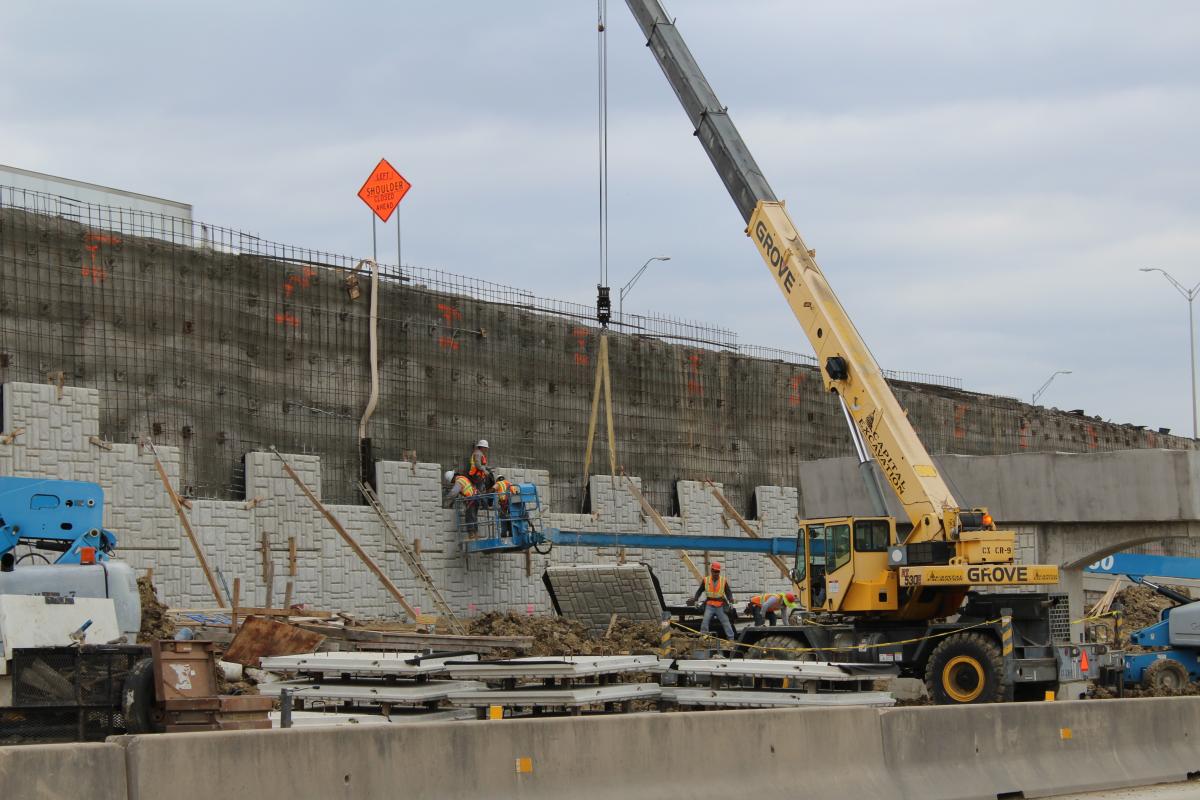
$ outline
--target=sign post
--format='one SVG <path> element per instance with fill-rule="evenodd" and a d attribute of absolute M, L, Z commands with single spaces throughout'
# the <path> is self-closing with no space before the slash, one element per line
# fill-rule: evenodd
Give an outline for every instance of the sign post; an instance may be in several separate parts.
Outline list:
<path fill-rule="evenodd" d="M 376 217 L 386 223 L 409 190 L 411 185 L 384 157 L 379 162 L 357 194 L 372 211 L 373 255 L 377 263 L 375 228 Z M 400 259 L 400 239 L 399 216 L 397 214 L 398 267 Z"/>

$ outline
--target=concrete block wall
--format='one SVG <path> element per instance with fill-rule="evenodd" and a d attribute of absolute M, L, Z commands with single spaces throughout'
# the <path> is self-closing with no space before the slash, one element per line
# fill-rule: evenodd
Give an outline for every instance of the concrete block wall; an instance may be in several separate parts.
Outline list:
<path fill-rule="evenodd" d="M 152 569 L 161 596 L 175 608 L 212 608 L 215 601 L 155 468 L 154 453 L 146 445 L 101 442 L 97 439 L 100 398 L 95 390 L 9 382 L 2 387 L 4 435 L 24 431 L 0 447 L 0 474 L 97 481 L 105 491 L 105 525 L 118 536 L 119 556 L 140 571 Z M 210 566 L 227 588 L 240 578 L 242 605 L 260 604 L 266 599 L 260 541 L 265 534 L 274 571 L 274 604 L 280 605 L 287 582 L 293 582 L 293 601 L 370 616 L 398 615 L 395 603 L 285 472 L 274 453 L 252 452 L 245 456 L 246 500 L 236 501 L 193 499 L 187 514 Z M 419 546 L 423 562 L 453 607 L 465 614 L 509 610 L 547 612 L 551 605 L 539 578 L 546 565 L 645 562 L 654 567 L 669 601 L 679 601 L 693 592 L 696 582 L 675 551 L 557 548 L 545 555 L 523 554 L 464 557 L 451 510 L 441 508 L 441 464 L 382 460 L 376 468 L 379 500 L 405 536 Z M 542 524 L 566 529 L 659 532 L 620 476 L 591 476 L 592 513 L 556 509 L 549 503 L 551 475 L 544 470 L 498 466 L 497 471 L 515 481 L 535 483 L 545 503 Z M 395 542 L 369 506 L 330 504 L 329 510 L 382 566 L 414 606 L 433 608 L 401 559 Z M 663 517 L 673 533 L 744 536 L 701 482 L 679 482 L 680 516 Z M 762 590 L 784 590 L 788 583 L 764 557 L 751 555 L 710 554 L 724 561 L 734 590 L 744 597 Z M 750 523 L 766 537 L 794 533 L 798 493 L 791 487 L 758 487 L 760 518 Z M 319 499 L 322 495 L 322 461 L 317 455 L 282 455 Z M 173 486 L 179 486 L 180 456 L 178 448 L 161 446 L 156 451 Z M 296 575 L 289 575 L 288 538 L 296 540 Z M 711 560 L 706 553 L 691 554 L 701 569 Z"/>

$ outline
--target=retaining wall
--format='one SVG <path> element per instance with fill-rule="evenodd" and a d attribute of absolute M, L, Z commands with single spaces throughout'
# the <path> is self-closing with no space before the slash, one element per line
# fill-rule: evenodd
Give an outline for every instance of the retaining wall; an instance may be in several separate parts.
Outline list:
<path fill-rule="evenodd" d="M 355 261 L 236 235 L 218 243 L 154 237 L 113 210 L 80 221 L 4 207 L 0 212 L 0 382 L 56 380 L 101 391 L 100 431 L 115 442 L 130 442 L 147 435 L 180 449 L 180 478 L 186 494 L 227 500 L 242 496 L 244 453 L 270 447 L 323 456 L 329 499 L 354 503 L 359 464 L 357 425 L 370 391 L 367 297 L 351 300 L 344 282 Z M 502 462 L 549 471 L 555 501 L 577 508 L 585 488 L 580 479 L 599 338 L 590 309 L 536 298 L 527 292 L 430 270 L 393 268 L 379 289 L 380 402 L 369 429 L 377 459 L 456 463 L 480 435 L 489 439 Z M 660 509 L 672 511 L 675 481 L 709 478 L 725 483 L 736 506 L 749 511 L 757 485 L 796 485 L 798 462 L 853 453 L 842 415 L 812 363 L 787 350 L 808 351 L 799 328 L 787 327 L 758 358 L 725 349 L 729 342 L 702 326 L 639 318 L 609 335 L 619 464 L 645 480 L 647 492 Z M 995 397 L 926 384 L 896 382 L 896 393 L 931 452 L 986 454 L 1059 450 L 1084 452 L 1147 447 L 1193 448 L 1191 440 Z M 630 335 L 647 327 L 672 338 Z M 506 282 L 481 263 L 474 272 Z M 952 371 L 949 365 L 890 365 Z M 918 338 L 897 318 L 898 335 Z M 538 313 L 533 307 L 559 308 L 561 313 Z M 595 464 L 608 463 L 602 447 Z"/>
<path fill-rule="evenodd" d="M 2 387 L 3 432 L 15 435 L 7 445 L 0 438 L 0 474 L 95 481 L 105 489 L 105 525 L 118 536 L 118 555 L 139 571 L 152 568 L 161 596 L 174 608 L 212 607 L 215 602 L 155 468 L 152 452 L 139 445 L 99 440 L 99 397 L 95 389 L 9 382 Z M 293 602 L 375 616 L 399 614 L 400 608 L 312 506 L 271 453 L 251 452 L 244 459 L 248 501 L 193 499 L 188 515 L 210 564 L 227 586 L 240 577 L 243 605 L 263 603 L 265 590 L 260 540 L 265 534 L 274 568 L 274 600 L 280 604 L 287 580 L 293 581 Z M 557 548 L 547 555 L 500 554 L 464 557 L 452 510 L 441 508 L 441 464 L 385 461 L 376 464 L 377 490 L 383 505 L 409 539 L 419 543 L 422 561 L 455 610 L 466 616 L 493 610 L 549 612 L 551 603 L 539 579 L 544 566 L 557 563 L 610 563 L 619 559 L 617 549 Z M 593 511 L 585 515 L 560 510 L 550 501 L 542 520 L 549 526 L 592 531 L 657 532 L 621 479 L 600 475 L 590 477 Z M 384 568 L 415 606 L 433 609 L 373 511 L 365 505 L 330 504 L 330 510 Z M 680 514 L 666 517 L 668 528 L 675 533 L 744 536 L 736 524 L 723 516 L 721 507 L 701 482 L 679 483 Z M 787 487 L 761 487 L 757 490 L 759 515 L 752 523 L 762 536 L 794 536 L 798 491 Z M 763 590 L 786 591 L 788 580 L 762 556 L 721 554 L 734 589 L 746 597 Z M 626 549 L 625 559 L 653 565 L 670 600 L 681 601 L 697 583 L 674 552 Z M 284 454 L 316 496 L 323 497 L 323 460 L 314 455 Z M 543 499 L 548 497 L 549 474 L 542 470 L 499 468 L 510 479 L 535 483 Z M 156 448 L 173 485 L 179 485 L 180 453 L 176 447 Z M 297 543 L 297 575 L 289 576 L 288 538 Z M 704 566 L 706 554 L 692 553 L 697 564 Z"/>
<path fill-rule="evenodd" d="M 415 798 L 616 798 L 630 800 L 676 797 L 722 800 L 728 797 L 902 800 L 993 800 L 998 797 L 1043 797 L 1067 792 L 1184 781 L 1200 772 L 1200 697 L 1015 704 L 958 708 L 850 708 L 676 713 L 228 733 L 149 735 L 113 738 L 106 745 L 0 748 L 0 784 L 6 797 L 75 800 L 84 795 L 95 800 L 210 800 L 214 797 L 253 797 L 259 800 L 373 799 L 397 795 Z M 12 777 L 39 791 L 8 794 Z"/>

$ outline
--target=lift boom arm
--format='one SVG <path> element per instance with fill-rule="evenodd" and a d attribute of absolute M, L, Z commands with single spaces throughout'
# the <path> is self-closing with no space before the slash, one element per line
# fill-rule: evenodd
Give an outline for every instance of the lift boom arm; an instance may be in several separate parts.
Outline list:
<path fill-rule="evenodd" d="M 751 237 L 813 346 L 827 390 L 838 394 L 870 454 L 901 501 L 913 528 L 908 543 L 947 538 L 957 526 L 959 505 L 928 454 L 870 352 L 792 222 L 782 201 L 778 200 L 733 123 L 726 108 L 722 106 L 659 0 L 626 0 L 651 49 L 684 108 L 701 143 L 746 222 Z"/>

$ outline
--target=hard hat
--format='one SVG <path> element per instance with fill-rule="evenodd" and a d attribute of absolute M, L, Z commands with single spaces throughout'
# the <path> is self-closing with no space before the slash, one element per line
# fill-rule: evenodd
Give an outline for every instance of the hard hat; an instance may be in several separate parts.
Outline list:
<path fill-rule="evenodd" d="M 453 482 L 455 475 L 454 470 L 449 470 L 444 473 L 444 482 L 449 483 Z"/>
<path fill-rule="evenodd" d="M 795 594 L 793 592 L 789 592 L 785 594 L 787 602 L 795 602 L 796 598 Z"/>
<path fill-rule="evenodd" d="M 481 448 L 489 448 L 489 442 L 485 439 L 481 439 L 477 442 L 476 447 Z"/>
<path fill-rule="evenodd" d="M 710 566 L 711 571 L 717 572 L 722 570 L 722 566 L 720 562 L 712 562 Z"/>

